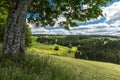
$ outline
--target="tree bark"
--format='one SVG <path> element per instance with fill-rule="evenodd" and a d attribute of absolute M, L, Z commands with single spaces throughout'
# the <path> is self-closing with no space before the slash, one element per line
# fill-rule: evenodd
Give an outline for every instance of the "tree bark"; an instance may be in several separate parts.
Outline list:
<path fill-rule="evenodd" d="M 10 3 L 10 9 L 9 7 L 7 22 L 4 33 L 3 47 L 3 51 L 2 54 L 3 58 L 13 58 L 17 59 L 16 58 L 20 59 L 25 57 L 25 30 L 26 20 L 26 16 L 27 10 L 30 4 L 31 3 L 29 2 L 33 0 L 20 0 L 13 1 L 11 0 Z"/>

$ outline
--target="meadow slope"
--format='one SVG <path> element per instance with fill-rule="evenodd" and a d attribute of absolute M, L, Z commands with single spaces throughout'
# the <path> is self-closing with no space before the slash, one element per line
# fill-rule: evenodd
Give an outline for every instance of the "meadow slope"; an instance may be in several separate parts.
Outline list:
<path fill-rule="evenodd" d="M 120 80 L 120 65 L 115 64 L 107 63 L 92 61 L 77 59 L 72 58 L 64 57 L 55 56 L 53 60 L 55 60 L 55 61 L 57 64 L 62 66 L 63 67 L 64 65 L 64 68 L 67 68 L 74 71 L 72 72 L 75 74 L 76 78 L 75 80 Z"/>
<path fill-rule="evenodd" d="M 92 61 L 78 59 L 66 57 L 52 55 L 46 54 L 41 54 L 37 52 L 32 51 L 26 54 L 26 60 L 22 62 L 16 63 L 17 62 L 8 61 L 5 63 L 4 63 L 0 61 L 0 80 L 120 80 L 120 65 L 115 64 L 107 63 Z"/>

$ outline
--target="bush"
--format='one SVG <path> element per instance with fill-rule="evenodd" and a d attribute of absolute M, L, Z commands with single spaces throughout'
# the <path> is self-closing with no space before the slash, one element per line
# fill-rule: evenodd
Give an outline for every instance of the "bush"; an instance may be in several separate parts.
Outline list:
<path fill-rule="evenodd" d="M 69 50 L 68 53 L 71 53 L 71 50 Z"/>
<path fill-rule="evenodd" d="M 81 56 L 80 52 L 78 51 L 76 51 L 75 54 L 75 58 L 80 58 Z"/>
<path fill-rule="evenodd" d="M 7 14 L 6 9 L 5 11 L 4 9 L 0 11 L 0 42 L 4 41 L 3 40 L 4 29 L 6 22 Z"/>
<path fill-rule="evenodd" d="M 5 27 L 0 24 L 0 42 L 4 41 L 3 40 L 4 28 Z"/>
<path fill-rule="evenodd" d="M 32 41 L 30 28 L 29 27 L 27 24 L 25 27 L 25 43 L 26 47 L 32 46 L 31 45 Z"/>
<path fill-rule="evenodd" d="M 79 44 L 77 47 L 77 50 L 81 50 L 81 46 Z"/>
<path fill-rule="evenodd" d="M 72 44 L 69 43 L 68 47 L 71 48 L 72 48 Z"/>
<path fill-rule="evenodd" d="M 55 46 L 54 50 L 59 50 L 59 46 Z"/>

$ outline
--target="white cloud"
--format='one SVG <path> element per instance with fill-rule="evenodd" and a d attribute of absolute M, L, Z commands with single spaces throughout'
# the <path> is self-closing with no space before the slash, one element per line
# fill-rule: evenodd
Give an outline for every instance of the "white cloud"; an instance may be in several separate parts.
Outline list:
<path fill-rule="evenodd" d="M 72 30 L 75 30 L 82 33 L 90 35 L 92 34 L 105 35 L 111 35 L 120 36 L 120 1 L 118 2 L 116 2 L 111 5 L 112 6 L 104 7 L 103 9 L 103 13 L 105 16 L 106 20 L 104 22 L 100 23 L 93 24 L 83 25 L 85 26 L 81 25 L 77 28 L 72 28 Z"/>
<path fill-rule="evenodd" d="M 54 26 L 55 27 L 59 26 L 59 23 L 63 21 L 66 21 L 66 18 L 62 15 L 60 15 L 57 20 Z"/>
<path fill-rule="evenodd" d="M 107 7 L 101 8 L 103 9 L 103 13 L 105 16 L 105 21 L 99 23 L 91 24 L 81 25 L 77 27 L 73 27 L 69 28 L 71 29 L 70 31 L 63 29 L 54 29 L 52 30 L 53 29 L 48 30 L 50 29 L 40 28 L 34 28 L 32 24 L 32 28 L 31 26 L 32 33 L 47 34 L 68 34 L 66 35 L 71 34 L 75 34 L 73 35 L 80 34 L 95 35 L 109 35 L 120 36 L 120 0 L 119 2 L 115 2 L 111 5 Z M 65 21 L 65 18 L 61 15 L 58 19 L 58 20 L 55 25 L 56 26 L 58 26 L 58 23 L 61 21 Z M 101 17 L 100 16 L 97 20 L 100 20 Z M 94 22 L 95 20 L 91 20 L 91 22 Z"/>
<path fill-rule="evenodd" d="M 106 16 L 106 18 L 107 20 L 105 21 L 108 21 L 112 19 L 110 18 L 117 15 L 114 15 L 120 11 L 120 1 L 118 2 L 113 3 L 111 6 L 109 6 L 104 8 L 103 10 L 103 14 L 107 15 Z"/>

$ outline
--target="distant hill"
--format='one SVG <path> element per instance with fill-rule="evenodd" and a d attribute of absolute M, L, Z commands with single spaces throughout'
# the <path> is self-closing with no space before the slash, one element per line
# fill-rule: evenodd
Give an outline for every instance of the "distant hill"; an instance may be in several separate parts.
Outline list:
<path fill-rule="evenodd" d="M 116 36 L 108 35 L 69 35 L 72 36 L 83 36 L 94 37 L 98 37 L 111 38 L 120 38 L 120 36 Z M 70 36 L 68 35 L 61 35 L 49 34 L 31 34 L 34 36 Z"/>

